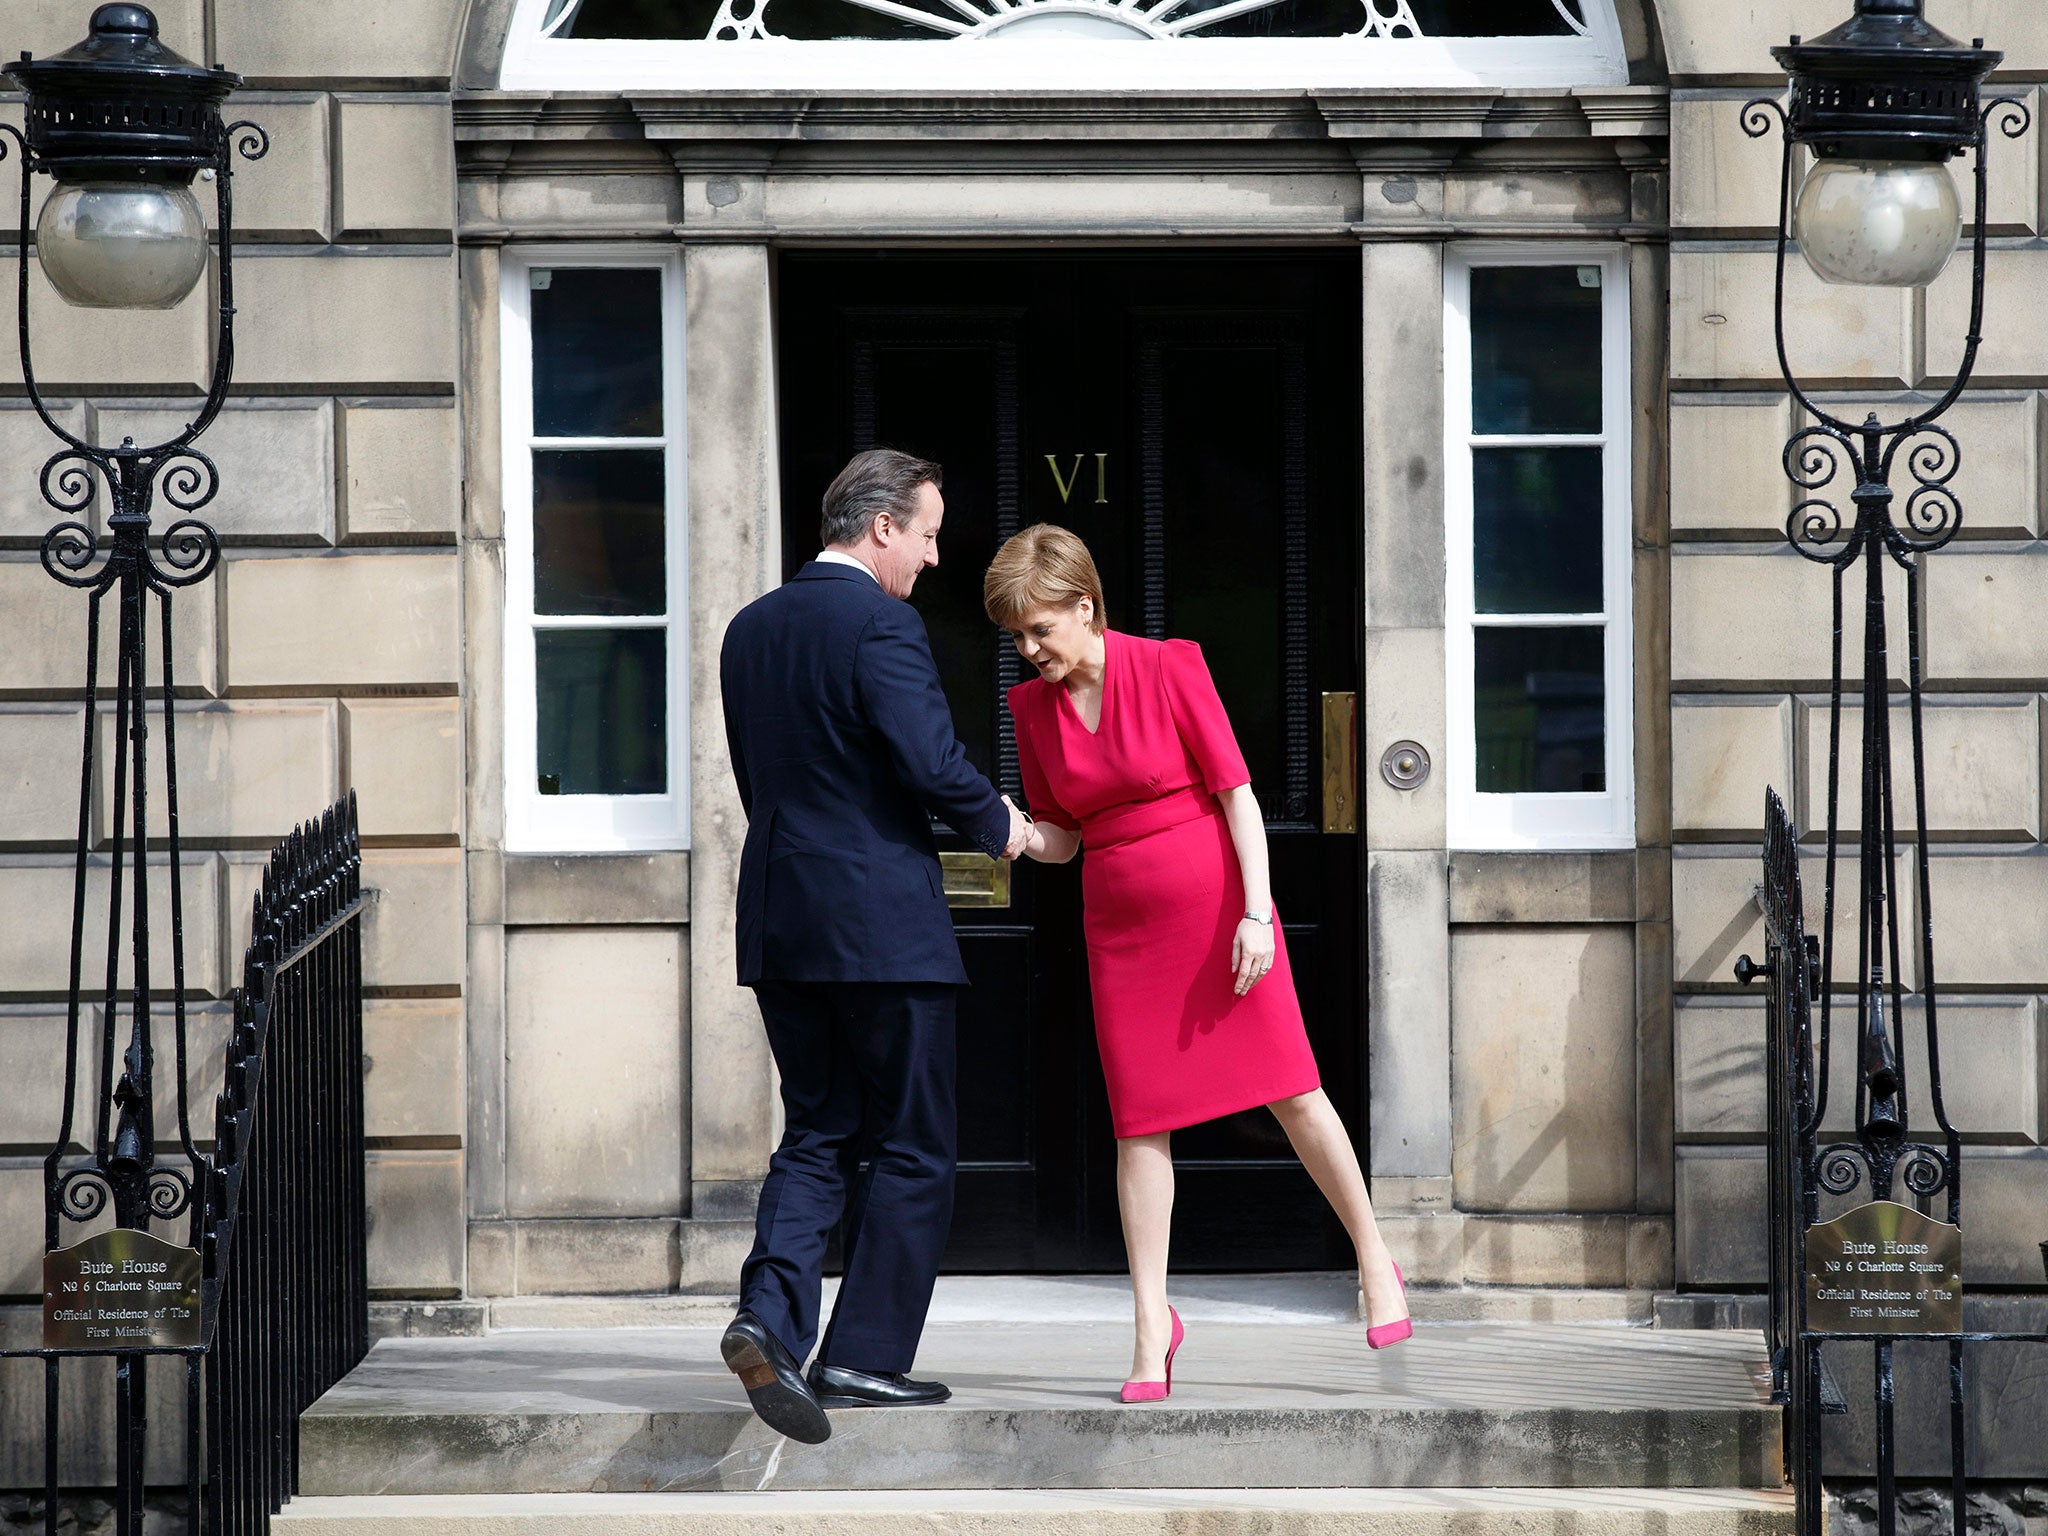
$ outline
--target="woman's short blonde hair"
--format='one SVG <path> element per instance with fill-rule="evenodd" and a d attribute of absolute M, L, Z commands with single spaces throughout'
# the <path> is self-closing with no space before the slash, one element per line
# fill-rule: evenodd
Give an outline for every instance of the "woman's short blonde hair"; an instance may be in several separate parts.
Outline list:
<path fill-rule="evenodd" d="M 1073 608 L 1085 597 L 1094 603 L 1090 628 L 1099 634 L 1105 627 L 1106 616 L 1098 570 L 1086 545 L 1075 533 L 1056 525 L 1041 523 L 1027 527 L 1002 544 L 984 578 L 984 605 L 990 620 L 1000 628 L 1010 628 L 1026 613 L 1036 609 Z"/>

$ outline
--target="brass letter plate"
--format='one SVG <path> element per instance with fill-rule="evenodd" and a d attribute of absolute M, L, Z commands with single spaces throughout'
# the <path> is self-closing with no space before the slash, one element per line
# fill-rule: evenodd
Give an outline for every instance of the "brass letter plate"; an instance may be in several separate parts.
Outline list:
<path fill-rule="evenodd" d="M 201 1259 L 199 1253 L 136 1230 L 114 1229 L 44 1256 L 44 1349 L 136 1350 L 197 1347 L 201 1342 Z"/>
<path fill-rule="evenodd" d="M 971 852 L 943 852 L 939 855 L 942 869 L 942 886 L 949 908 L 1007 908 L 1010 904 L 1010 864 L 1006 861 Z"/>
<path fill-rule="evenodd" d="M 1322 832 L 1330 834 L 1352 834 L 1357 832 L 1356 692 L 1326 692 L 1322 694 Z"/>
<path fill-rule="evenodd" d="M 1817 1332 L 1914 1335 L 1962 1332 L 1961 1233 L 1959 1227 L 1939 1222 L 1897 1202 L 1876 1200 L 1808 1229 L 1808 1325 Z"/>

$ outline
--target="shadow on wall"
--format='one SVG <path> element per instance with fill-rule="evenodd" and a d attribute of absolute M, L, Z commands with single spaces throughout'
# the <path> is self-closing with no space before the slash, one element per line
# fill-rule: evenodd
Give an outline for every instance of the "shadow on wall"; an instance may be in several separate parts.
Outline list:
<path fill-rule="evenodd" d="M 1459 1208 L 1474 1212 L 1621 1213 L 1635 1205 L 1635 1010 L 1634 935 L 1630 924 L 1457 929 L 1453 934 L 1453 1171 Z"/>

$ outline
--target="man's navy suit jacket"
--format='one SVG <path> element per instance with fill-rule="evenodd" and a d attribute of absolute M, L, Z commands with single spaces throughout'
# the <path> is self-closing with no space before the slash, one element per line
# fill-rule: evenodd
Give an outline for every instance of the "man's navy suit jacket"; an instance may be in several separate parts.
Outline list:
<path fill-rule="evenodd" d="M 721 684 L 730 754 L 749 823 L 741 862 L 736 923 L 739 981 L 966 983 L 927 811 L 997 857 L 1008 839 L 1008 812 L 994 787 L 970 765 L 957 738 L 922 619 L 910 605 L 888 595 L 867 572 L 836 563 L 812 561 L 782 587 L 745 607 L 727 629 L 721 659 Z"/>

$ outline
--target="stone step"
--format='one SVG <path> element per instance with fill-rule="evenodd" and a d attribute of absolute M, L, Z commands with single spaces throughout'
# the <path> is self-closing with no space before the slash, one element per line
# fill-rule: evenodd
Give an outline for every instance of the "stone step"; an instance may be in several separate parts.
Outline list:
<path fill-rule="evenodd" d="M 1020 1321 L 1125 1323 L 1132 1314 L 1128 1281 L 1124 1276 L 957 1276 L 942 1277 L 928 1318 L 932 1324 Z M 1356 1321 L 1355 1281 L 1348 1273 L 1309 1273 L 1175 1277 L 1176 1304 L 1188 1322 L 1307 1324 Z M 1656 1297 L 1651 1291 L 1417 1286 L 1409 1292 L 1413 1316 L 1427 1322 L 1580 1323 L 1643 1327 L 1653 1323 Z M 736 1296 L 708 1295 L 523 1296 L 489 1301 L 473 1332 L 526 1329 L 723 1326 L 738 1305 Z M 829 1312 L 839 1281 L 825 1281 L 825 1307 Z M 410 1331 L 426 1336 L 436 1331 L 424 1327 Z"/>
<path fill-rule="evenodd" d="M 1707 1293 L 1656 1293 L 1652 1299 L 1653 1323 L 1655 1327 L 1671 1329 L 1703 1329 L 1728 1328 L 1764 1331 L 1769 1328 L 1769 1296 L 1762 1294 Z"/>
<path fill-rule="evenodd" d="M 741 1269 L 756 1237 L 754 1220 L 720 1220 L 686 1219 L 679 1224 L 679 1290 L 684 1293 L 727 1293 L 737 1285 Z"/>
<path fill-rule="evenodd" d="M 1776 1492 L 1609 1489 L 1513 1489 L 1428 1492 L 1341 1489 L 1250 1491 L 947 1492 L 513 1495 L 309 1498 L 292 1501 L 271 1523 L 278 1536 L 901 1536 L 905 1531 L 957 1536 L 1536 1536 L 1791 1536 L 1795 1529 L 1790 1495 Z"/>
<path fill-rule="evenodd" d="M 1113 1396 L 1129 1362 L 1124 1324 L 936 1325 L 927 1331 L 917 1370 L 952 1384 L 953 1401 L 937 1408 L 835 1411 L 833 1439 L 816 1448 L 788 1444 L 755 1419 L 717 1356 L 717 1329 L 508 1332 L 483 1339 L 388 1339 L 301 1420 L 301 1489 L 306 1495 L 1149 1488 L 1776 1487 L 1780 1481 L 1778 1413 L 1764 1401 L 1763 1341 L 1757 1334 L 1668 1332 L 1583 1325 L 1423 1324 L 1409 1344 L 1370 1354 L 1358 1325 L 1233 1325 L 1192 1321 L 1168 1403 L 1126 1409 Z"/>

